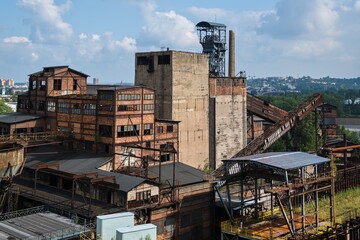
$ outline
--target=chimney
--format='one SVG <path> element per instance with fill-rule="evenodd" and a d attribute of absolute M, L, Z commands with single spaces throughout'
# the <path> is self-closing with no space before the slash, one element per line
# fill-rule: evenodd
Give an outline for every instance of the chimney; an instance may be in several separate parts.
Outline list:
<path fill-rule="evenodd" d="M 229 32 L 229 59 L 228 72 L 228 76 L 231 77 L 235 77 L 235 34 L 231 29 Z"/>

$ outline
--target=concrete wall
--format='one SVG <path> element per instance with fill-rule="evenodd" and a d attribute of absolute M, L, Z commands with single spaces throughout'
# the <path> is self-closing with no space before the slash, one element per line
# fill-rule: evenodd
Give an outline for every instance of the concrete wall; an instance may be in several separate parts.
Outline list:
<path fill-rule="evenodd" d="M 219 167 L 221 164 L 221 160 L 231 157 L 238 152 L 245 146 L 246 142 L 246 129 L 244 123 L 246 119 L 246 114 L 244 114 L 244 109 L 246 105 L 245 101 L 245 97 L 240 95 L 233 96 L 216 96 L 216 114 L 215 118 L 216 126 L 216 167 Z"/>
<path fill-rule="evenodd" d="M 170 119 L 180 121 L 179 126 L 179 161 L 197 168 L 203 168 L 205 164 L 209 163 L 209 129 L 208 108 L 209 104 L 208 63 L 208 59 L 207 55 L 194 53 L 170 51 L 165 51 L 161 52 L 137 53 L 136 56 L 135 85 L 143 84 L 156 89 L 156 117 L 161 118 Z M 144 65 L 138 65 L 139 57 L 147 57 L 153 60 L 154 66 Z M 170 64 L 158 64 L 158 57 L 166 55 L 170 56 Z"/>
<path fill-rule="evenodd" d="M 211 106 L 210 113 L 210 124 L 215 127 L 215 131 L 213 131 L 209 141 L 213 143 L 216 147 L 212 153 L 215 157 L 215 159 L 211 159 L 211 166 L 215 168 L 219 167 L 221 164 L 221 160 L 230 158 L 246 146 L 247 129 L 246 116 L 246 90 L 245 79 L 239 78 L 210 78 L 210 95 L 214 102 Z"/>

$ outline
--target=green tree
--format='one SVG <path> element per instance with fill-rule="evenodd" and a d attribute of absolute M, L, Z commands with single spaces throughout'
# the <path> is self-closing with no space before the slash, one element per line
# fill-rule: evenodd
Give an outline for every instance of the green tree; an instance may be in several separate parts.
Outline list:
<path fill-rule="evenodd" d="M 5 104 L 5 103 L 1 98 L 0 103 L 0 114 L 12 113 L 13 112 L 11 108 Z"/>

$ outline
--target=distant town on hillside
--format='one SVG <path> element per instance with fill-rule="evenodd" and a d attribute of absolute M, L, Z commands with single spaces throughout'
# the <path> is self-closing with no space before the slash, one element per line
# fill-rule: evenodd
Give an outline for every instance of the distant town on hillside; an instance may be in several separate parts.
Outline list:
<path fill-rule="evenodd" d="M 277 95 L 284 95 L 288 93 L 297 93 L 318 92 L 329 91 L 350 90 L 360 90 L 360 77 L 356 78 L 337 78 L 327 77 L 316 79 L 309 76 L 305 76 L 298 78 L 290 77 L 271 77 L 261 78 L 247 77 L 247 91 L 252 94 L 257 96 L 266 94 Z"/>

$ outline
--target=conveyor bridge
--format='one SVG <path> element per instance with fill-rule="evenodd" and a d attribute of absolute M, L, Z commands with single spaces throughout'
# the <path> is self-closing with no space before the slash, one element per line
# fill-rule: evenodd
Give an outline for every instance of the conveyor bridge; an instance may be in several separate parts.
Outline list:
<path fill-rule="evenodd" d="M 272 144 L 287 132 L 301 121 L 319 106 L 323 103 L 323 98 L 321 94 L 317 93 L 310 97 L 302 104 L 297 108 L 291 111 L 287 114 L 283 113 L 286 116 L 264 131 L 264 133 L 252 141 L 244 148 L 234 155 L 232 158 L 240 157 L 245 156 L 252 155 L 256 153 L 262 152 L 272 145 Z M 224 166 L 223 165 L 216 169 L 212 174 L 215 178 L 220 179 L 224 176 L 225 172 Z M 232 164 L 234 165 L 229 164 L 227 170 L 230 175 L 238 173 L 236 163 Z M 250 99 L 255 100 L 251 97 Z M 258 106 L 258 111 L 260 108 Z"/>

